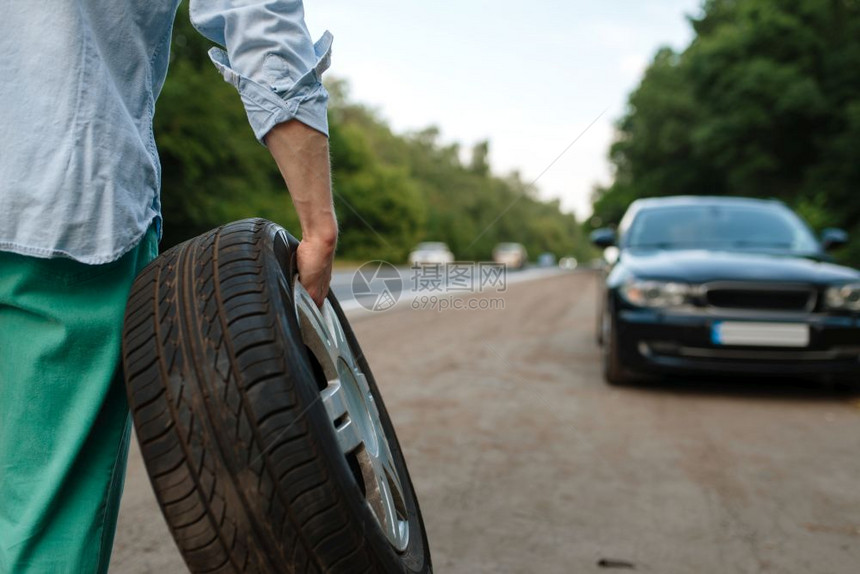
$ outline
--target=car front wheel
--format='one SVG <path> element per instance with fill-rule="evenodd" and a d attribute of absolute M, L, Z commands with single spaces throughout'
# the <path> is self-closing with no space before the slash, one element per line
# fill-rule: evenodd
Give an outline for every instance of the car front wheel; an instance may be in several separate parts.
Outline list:
<path fill-rule="evenodd" d="M 619 339 L 616 324 L 611 312 L 608 310 L 603 313 L 602 326 L 603 374 L 605 381 L 611 385 L 628 385 L 635 382 L 636 378 L 633 372 L 623 366 L 620 357 L 619 346 Z"/>

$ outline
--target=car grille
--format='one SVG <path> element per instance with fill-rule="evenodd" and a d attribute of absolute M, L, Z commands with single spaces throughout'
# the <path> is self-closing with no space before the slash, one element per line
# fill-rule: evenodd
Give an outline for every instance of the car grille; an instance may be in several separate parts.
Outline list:
<path fill-rule="evenodd" d="M 716 285 L 705 287 L 705 301 L 711 307 L 735 309 L 769 311 L 811 311 L 815 305 L 816 297 L 816 291 L 812 288 L 804 286 L 742 285 Z"/>

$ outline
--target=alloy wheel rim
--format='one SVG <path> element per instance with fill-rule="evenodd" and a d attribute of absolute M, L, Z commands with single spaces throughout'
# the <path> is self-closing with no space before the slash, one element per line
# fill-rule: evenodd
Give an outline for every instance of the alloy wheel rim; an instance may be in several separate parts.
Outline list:
<path fill-rule="evenodd" d="M 373 395 L 346 337 L 341 323 L 328 299 L 320 309 L 297 279 L 293 289 L 296 314 L 304 343 L 319 364 L 326 381 L 320 381 L 320 399 L 323 403 L 342 455 L 356 462 L 359 471 L 354 473 L 370 510 L 388 541 L 399 552 L 405 551 L 409 540 L 409 524 L 402 484 Z"/>

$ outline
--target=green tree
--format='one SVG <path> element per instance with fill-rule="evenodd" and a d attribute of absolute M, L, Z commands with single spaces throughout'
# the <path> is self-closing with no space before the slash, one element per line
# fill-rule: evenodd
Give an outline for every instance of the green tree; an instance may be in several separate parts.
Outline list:
<path fill-rule="evenodd" d="M 220 79 L 206 53 L 210 43 L 192 28 L 185 9 L 177 19 L 172 45 L 170 73 L 157 104 L 154 126 L 162 167 L 162 205 L 165 219 L 163 249 L 223 223 L 246 217 L 261 216 L 280 222 L 292 229 L 298 230 L 297 220 L 279 172 L 267 150 L 257 142 L 248 124 L 243 107 L 233 87 Z"/>
<path fill-rule="evenodd" d="M 489 141 L 474 145 L 469 163 L 462 162 L 459 144 L 441 143 L 439 129 L 432 127 L 409 134 L 395 134 L 376 112 L 350 100 L 346 83 L 335 79 L 327 82 L 330 97 L 329 116 L 334 198 L 341 230 L 338 257 L 353 260 L 384 259 L 401 263 L 419 240 L 445 240 L 460 259 L 488 259 L 497 241 L 520 241 L 534 254 L 550 250 L 558 256 L 572 254 L 585 258 L 590 253 L 574 216 L 562 213 L 557 202 L 544 202 L 515 174 L 500 178 L 491 171 Z M 191 26 L 185 10 L 177 20 L 172 49 L 170 74 L 158 103 L 155 128 L 163 166 L 163 199 L 166 247 L 236 218 L 265 216 L 298 233 L 298 223 L 279 172 L 265 148 L 256 141 L 246 121 L 245 114 L 234 88 L 222 81 L 205 55 L 209 44 Z"/>
<path fill-rule="evenodd" d="M 663 48 L 656 55 L 637 89 L 630 95 L 628 111 L 618 123 L 619 136 L 609 152 L 616 174 L 612 185 L 594 192 L 595 217 L 603 221 L 616 222 L 631 201 L 639 197 L 681 194 L 741 195 L 780 198 L 806 215 L 814 226 L 837 225 L 854 230 L 855 241 L 843 256 L 860 263 L 860 172 L 857 151 L 860 139 L 860 5 L 850 0 L 711 0 L 705 3 L 701 17 L 691 19 L 696 38 L 681 54 Z"/>

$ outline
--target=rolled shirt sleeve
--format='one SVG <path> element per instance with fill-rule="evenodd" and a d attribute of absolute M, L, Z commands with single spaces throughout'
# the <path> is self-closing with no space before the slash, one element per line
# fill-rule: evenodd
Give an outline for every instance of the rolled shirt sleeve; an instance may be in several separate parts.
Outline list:
<path fill-rule="evenodd" d="M 238 90 L 255 136 L 262 142 L 264 137 L 276 124 L 296 119 L 328 136 L 327 110 L 328 95 L 321 82 L 322 73 L 330 66 L 332 36 L 328 31 L 314 44 L 305 23 L 302 0 L 191 0 L 190 9 L 192 23 L 204 36 L 227 49 L 211 48 L 209 56 L 226 81 Z"/>

